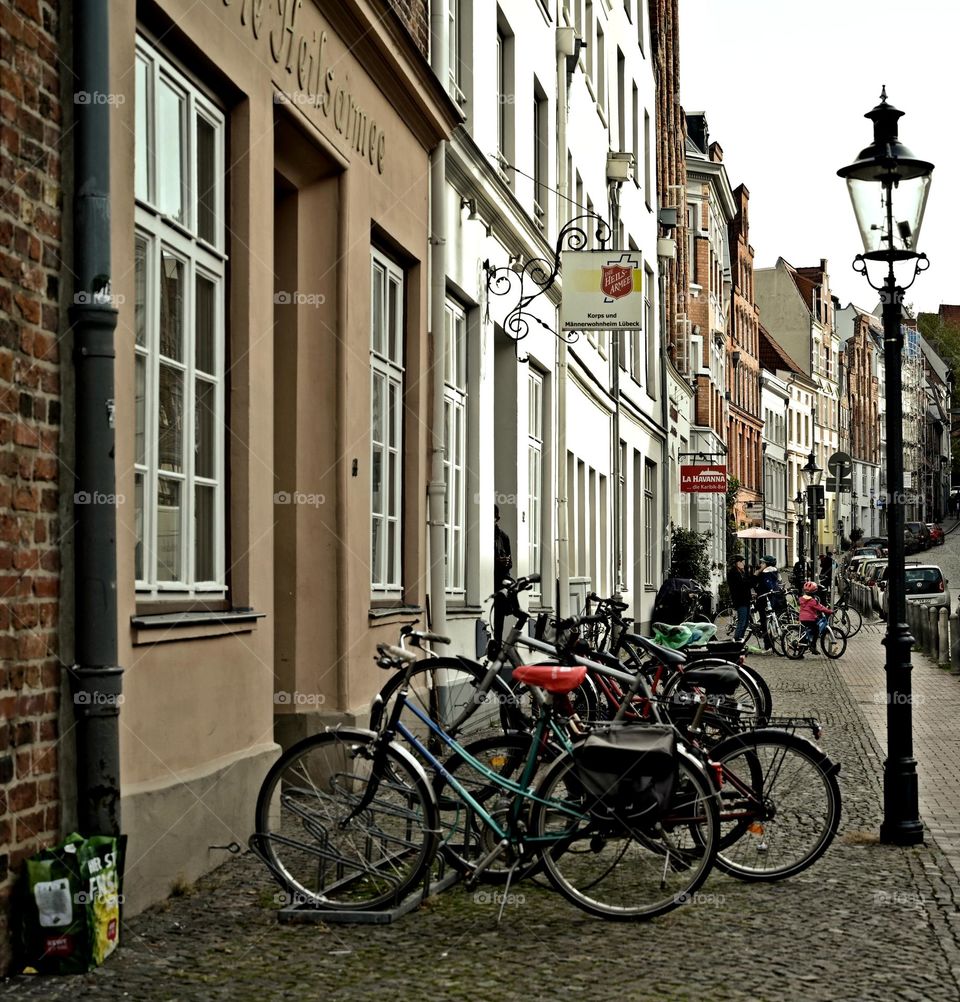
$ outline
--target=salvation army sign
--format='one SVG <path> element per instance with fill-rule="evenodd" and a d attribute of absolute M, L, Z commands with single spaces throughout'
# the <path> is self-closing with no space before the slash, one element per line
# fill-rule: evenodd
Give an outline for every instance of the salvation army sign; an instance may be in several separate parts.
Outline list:
<path fill-rule="evenodd" d="M 566 331 L 642 329 L 644 316 L 643 275 L 639 253 L 619 250 L 600 251 L 565 251 L 561 254 L 562 298 L 560 312 L 561 329 Z"/>
<path fill-rule="evenodd" d="M 727 489 L 727 473 L 725 465 L 680 465 L 680 491 L 687 493 L 725 493 Z"/>

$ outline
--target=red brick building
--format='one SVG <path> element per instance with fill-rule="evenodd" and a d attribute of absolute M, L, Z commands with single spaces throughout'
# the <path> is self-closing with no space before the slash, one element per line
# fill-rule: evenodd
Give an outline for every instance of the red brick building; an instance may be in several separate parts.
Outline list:
<path fill-rule="evenodd" d="M 741 488 L 735 508 L 737 522 L 749 522 L 751 518 L 745 505 L 760 501 L 762 496 L 762 437 L 763 427 L 760 402 L 759 313 L 754 292 L 754 251 L 749 242 L 749 190 L 742 184 L 734 190 L 735 213 L 729 227 L 731 275 L 732 282 L 728 346 L 727 388 L 730 403 L 727 436 L 729 473 L 740 481 Z"/>
<path fill-rule="evenodd" d="M 20 3 L 16 12 L 7 4 L 0 11 L 0 666 L 0 970 L 9 962 L 8 902 L 20 862 L 57 837 L 60 826 L 57 747 L 60 680 L 58 629 L 60 625 L 60 542 L 65 530 L 58 487 L 61 449 L 60 290 L 61 228 L 61 63 L 58 45 L 58 5 Z"/>

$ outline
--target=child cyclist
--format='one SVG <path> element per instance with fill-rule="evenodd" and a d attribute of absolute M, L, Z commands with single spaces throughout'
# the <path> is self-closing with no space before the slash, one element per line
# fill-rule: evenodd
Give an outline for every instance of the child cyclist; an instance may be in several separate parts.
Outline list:
<path fill-rule="evenodd" d="M 804 629 L 806 644 L 812 652 L 816 649 L 817 623 L 820 614 L 829 614 L 833 611 L 819 602 L 815 596 L 820 587 L 813 581 L 808 581 L 803 584 L 802 594 L 799 600 L 799 620 Z"/>

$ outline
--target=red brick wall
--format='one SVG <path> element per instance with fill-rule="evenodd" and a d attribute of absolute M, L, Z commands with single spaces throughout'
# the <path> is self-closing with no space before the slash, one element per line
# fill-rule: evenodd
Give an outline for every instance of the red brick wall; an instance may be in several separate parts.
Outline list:
<path fill-rule="evenodd" d="M 406 27 L 424 58 L 428 58 L 429 52 L 429 0 L 390 0 L 390 4 Z"/>
<path fill-rule="evenodd" d="M 58 5 L 38 0 L 5 1 L 0 7 L 0 667 L 0 972 L 9 964 L 8 902 L 22 860 L 59 836 L 59 805 L 56 741 L 60 670 L 57 662 L 59 601 L 58 456 L 60 433 L 59 313 L 61 124 Z"/>

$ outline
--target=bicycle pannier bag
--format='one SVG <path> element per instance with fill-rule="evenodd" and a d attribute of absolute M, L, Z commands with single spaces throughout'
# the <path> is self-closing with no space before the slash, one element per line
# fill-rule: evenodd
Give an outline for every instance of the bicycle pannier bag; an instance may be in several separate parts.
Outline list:
<path fill-rule="evenodd" d="M 670 726 L 644 725 L 612 728 L 592 733 L 575 746 L 573 753 L 575 764 L 574 774 L 583 788 L 588 809 L 596 817 L 646 824 L 658 820 L 670 802 L 676 782 L 677 770 L 677 749 L 675 732 Z"/>

